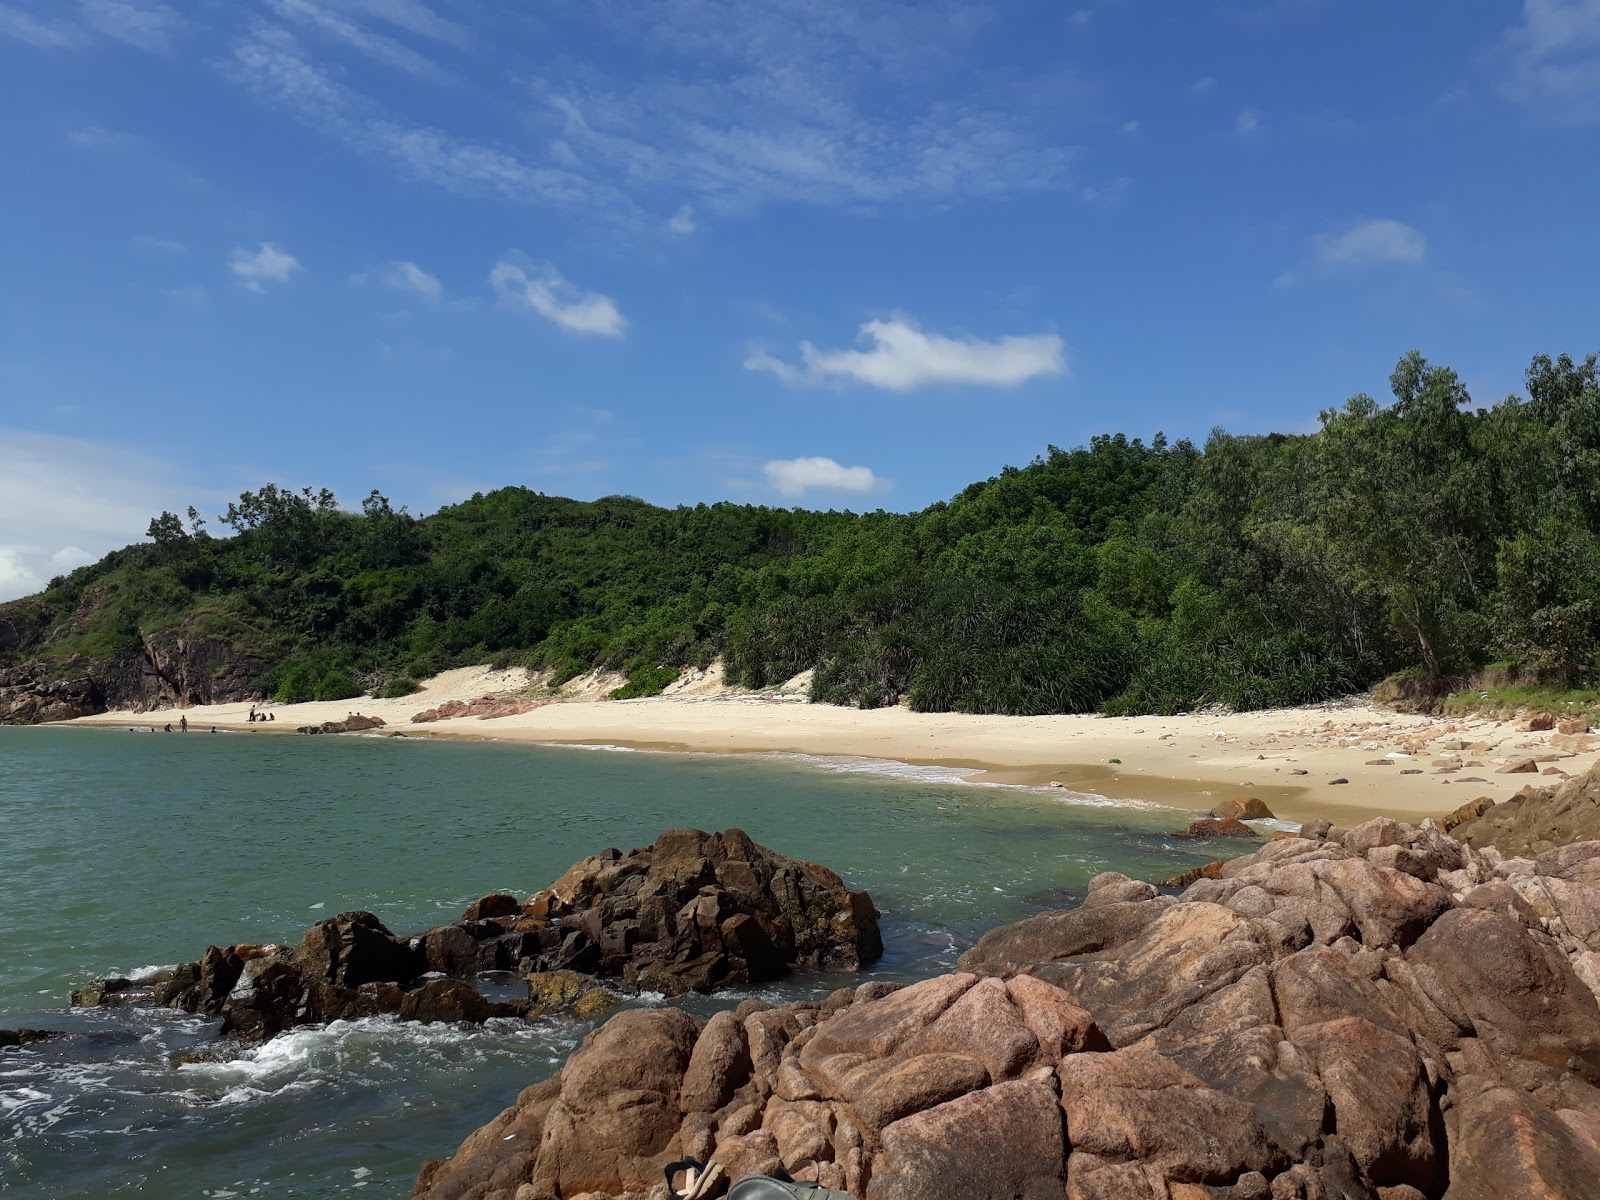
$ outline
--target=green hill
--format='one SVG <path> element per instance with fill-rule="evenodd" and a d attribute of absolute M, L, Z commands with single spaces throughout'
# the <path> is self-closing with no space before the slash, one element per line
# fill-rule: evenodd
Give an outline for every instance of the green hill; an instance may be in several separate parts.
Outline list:
<path fill-rule="evenodd" d="M 813 698 L 834 703 L 1000 713 L 1181 711 L 1216 701 L 1239 709 L 1311 701 L 1356 690 L 1399 670 L 1434 679 L 1506 662 L 1529 678 L 1570 686 L 1596 681 L 1600 602 L 1600 371 L 1595 360 L 1534 359 L 1524 396 L 1475 410 L 1457 376 L 1411 353 L 1398 364 L 1389 405 L 1362 396 L 1324 414 L 1317 434 L 1236 437 L 1216 430 L 1202 446 L 1104 436 L 1002 472 L 920 512 L 848 514 L 722 504 L 663 509 L 623 495 L 582 503 L 510 486 L 415 519 L 374 492 L 355 514 L 338 508 L 332 494 L 269 488 L 246 494 L 219 519 L 235 536 L 209 537 L 202 521 L 164 514 L 151 522 L 150 537 L 0 609 L 0 685 L 88 679 L 96 704 L 157 699 L 334 698 L 389 688 L 453 665 L 493 661 L 553 669 L 559 681 L 598 665 L 628 672 L 628 695 L 657 692 L 683 667 L 722 658 L 729 683 L 761 688 L 815 666 Z"/>

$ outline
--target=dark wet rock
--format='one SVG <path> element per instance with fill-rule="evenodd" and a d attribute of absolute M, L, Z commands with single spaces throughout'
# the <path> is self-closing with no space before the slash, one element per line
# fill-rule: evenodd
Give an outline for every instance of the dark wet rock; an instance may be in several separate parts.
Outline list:
<path fill-rule="evenodd" d="M 150 978 L 97 980 L 74 993 L 74 1005 L 156 1002 L 222 1020 L 222 1031 L 244 1043 L 260 1041 L 301 1025 L 384 1014 L 411 1020 L 479 1023 L 492 1017 L 565 1011 L 593 1018 L 619 1003 L 618 986 L 675 994 L 760 982 L 784 975 L 795 965 L 857 968 L 881 955 L 876 910 L 865 892 L 851 890 L 827 868 L 794 860 L 760 847 L 737 829 L 718 834 L 681 830 L 665 832 L 655 845 L 624 854 L 613 849 L 574 865 L 556 883 L 523 903 L 506 894 L 487 894 L 468 907 L 461 921 L 407 937 L 396 936 L 371 912 L 345 912 L 312 925 L 297 946 L 255 945 L 209 946 L 200 959 Z M 490 1002 L 469 981 L 495 972 L 518 972 L 529 979 L 528 1001 Z"/>
<path fill-rule="evenodd" d="M 359 714 L 353 714 L 340 721 L 329 720 L 316 725 L 304 725 L 296 728 L 296 733 L 309 735 L 360 732 L 386 727 L 387 722 L 381 718 Z"/>
<path fill-rule="evenodd" d="M 713 834 L 695 830 L 666 831 L 653 846 L 624 853 L 612 849 L 572 866 L 555 884 L 530 898 L 522 909 L 538 928 L 565 934 L 557 946 L 547 948 L 544 935 L 529 967 L 533 970 L 572 969 L 621 978 L 640 988 L 671 995 L 760 982 L 782 976 L 794 966 L 858 968 L 876 960 L 883 952 L 875 908 L 866 892 L 851 890 L 829 869 L 783 856 L 757 845 L 739 829 Z"/>
<path fill-rule="evenodd" d="M 1174 835 L 1183 838 L 1211 838 L 1218 837 L 1248 839 L 1258 837 L 1256 831 L 1237 818 L 1216 818 L 1212 817 L 1192 822 L 1184 832 Z"/>
<path fill-rule="evenodd" d="M 0 1029 L 0 1049 L 26 1046 L 65 1036 L 61 1031 L 26 1028 L 15 1028 L 13 1029 Z"/>

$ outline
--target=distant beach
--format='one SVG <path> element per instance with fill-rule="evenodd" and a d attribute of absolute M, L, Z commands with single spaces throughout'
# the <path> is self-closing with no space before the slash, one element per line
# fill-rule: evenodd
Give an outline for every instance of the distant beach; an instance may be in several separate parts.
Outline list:
<path fill-rule="evenodd" d="M 879 759 L 967 771 L 975 781 L 1048 786 L 1200 810 L 1237 796 L 1258 795 L 1285 821 L 1323 818 L 1350 825 L 1377 814 L 1412 821 L 1441 816 L 1482 794 L 1501 799 L 1527 783 L 1547 783 L 1595 764 L 1600 752 L 1558 749 L 1550 732 L 1528 732 L 1520 722 L 1398 713 L 1355 702 L 1241 713 L 1107 718 L 1093 715 L 1009 716 L 914 712 L 902 707 L 864 710 L 805 702 L 802 683 L 758 694 L 722 687 L 715 671 L 692 674 L 665 696 L 623 701 L 604 700 L 605 678 L 575 680 L 560 698 L 524 713 L 487 719 L 468 716 L 413 725 L 413 715 L 449 701 L 528 692 L 527 672 L 479 667 L 442 672 L 411 697 L 261 706 L 277 716 L 270 724 L 249 724 L 247 703 L 145 712 L 106 712 L 68 724 L 159 730 L 187 715 L 191 729 L 282 733 L 359 713 L 384 719 L 384 734 L 540 743 L 607 744 L 647 750 L 732 754 L 790 753 Z M 1534 772 L 1501 773 L 1501 767 L 1537 758 Z"/>

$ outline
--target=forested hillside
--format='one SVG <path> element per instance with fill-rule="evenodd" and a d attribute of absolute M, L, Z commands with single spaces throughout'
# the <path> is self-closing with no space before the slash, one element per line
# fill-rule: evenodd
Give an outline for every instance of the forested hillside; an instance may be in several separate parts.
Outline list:
<path fill-rule="evenodd" d="M 0 608 L 3 665 L 62 676 L 207 650 L 213 675 L 251 663 L 252 685 L 286 700 L 394 688 L 448 666 L 495 660 L 553 668 L 559 680 L 599 665 L 627 671 L 629 695 L 656 692 L 684 666 L 723 657 L 728 682 L 760 688 L 815 666 L 814 699 L 836 703 L 1004 713 L 1182 711 L 1213 701 L 1244 709 L 1342 695 L 1402 669 L 1437 678 L 1500 661 L 1566 686 L 1595 680 L 1600 586 L 1600 374 L 1596 360 L 1534 359 L 1524 396 L 1476 409 L 1456 375 L 1411 353 L 1395 368 L 1389 404 L 1361 396 L 1323 414 L 1319 433 L 1238 437 L 1215 431 L 1204 445 L 1109 436 L 1011 468 L 921 512 L 850 514 L 719 504 L 665 510 L 625 496 L 584 503 L 506 487 L 417 520 L 374 493 L 352 514 L 329 494 L 268 488 L 244 496 L 217 520 L 235 536 L 209 537 L 203 517 L 162 514 L 142 542 L 54 581 L 45 593 Z"/>

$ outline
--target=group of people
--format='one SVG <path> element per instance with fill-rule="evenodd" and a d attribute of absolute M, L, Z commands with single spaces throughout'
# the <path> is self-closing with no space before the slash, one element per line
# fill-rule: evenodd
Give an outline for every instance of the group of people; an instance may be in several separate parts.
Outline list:
<path fill-rule="evenodd" d="M 275 713 L 269 712 L 264 712 L 258 713 L 253 705 L 249 711 L 247 719 L 249 723 L 253 724 L 259 721 L 264 722 L 271 721 L 275 721 Z"/>
<path fill-rule="evenodd" d="M 178 732 L 186 733 L 190 730 L 186 715 L 180 715 L 180 720 L 178 724 Z M 164 727 L 163 732 L 169 733 L 174 732 L 174 727 L 172 723 L 167 723 Z M 209 732 L 215 734 L 217 731 L 216 725 L 210 727 Z M 151 731 L 154 732 L 153 726 Z"/>

